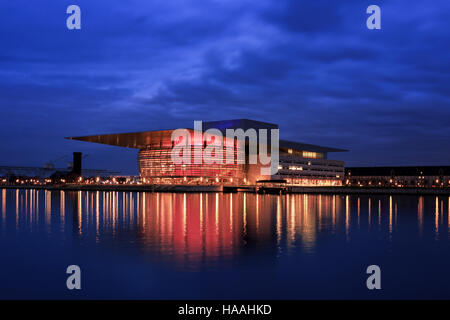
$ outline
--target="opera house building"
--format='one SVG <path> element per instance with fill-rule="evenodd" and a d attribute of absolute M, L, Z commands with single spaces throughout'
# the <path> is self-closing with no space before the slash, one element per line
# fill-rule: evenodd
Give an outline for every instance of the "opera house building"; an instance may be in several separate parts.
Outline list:
<path fill-rule="evenodd" d="M 251 185 L 271 181 L 288 185 L 309 186 L 341 186 L 344 175 L 344 161 L 327 159 L 330 152 L 342 152 L 346 150 L 284 140 L 279 139 L 278 146 L 278 171 L 274 174 L 261 174 L 261 163 L 249 163 L 248 159 L 252 151 L 246 139 L 244 143 L 232 142 L 233 152 L 226 152 L 225 148 L 230 142 L 226 135 L 226 129 L 241 129 L 246 132 L 250 129 L 257 131 L 265 129 L 269 132 L 273 129 L 278 129 L 278 125 L 264 122 L 243 119 L 221 121 L 203 122 L 199 140 L 193 137 L 199 134 L 193 129 L 184 129 L 191 135 L 190 144 L 192 161 L 181 163 L 175 163 L 171 155 L 177 141 L 173 141 L 172 135 L 176 129 L 86 136 L 67 138 L 69 139 L 138 149 L 138 165 L 140 174 L 143 181 L 150 184 L 196 184 Z M 222 144 L 223 152 L 227 161 L 212 163 L 203 159 L 194 159 L 208 147 L 209 140 L 204 136 L 207 129 L 215 129 L 223 133 L 224 139 Z M 265 149 L 270 157 L 271 141 L 269 135 L 268 144 Z M 245 161 L 239 161 L 238 155 L 240 151 L 245 153 Z M 260 152 L 260 142 L 258 142 L 257 154 Z"/>

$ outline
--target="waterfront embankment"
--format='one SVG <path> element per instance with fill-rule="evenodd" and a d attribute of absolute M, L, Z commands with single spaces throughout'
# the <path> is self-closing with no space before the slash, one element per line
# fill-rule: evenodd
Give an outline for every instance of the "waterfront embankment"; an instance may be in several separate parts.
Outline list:
<path fill-rule="evenodd" d="M 58 185 L 2 185 L 0 188 L 9 189 L 36 189 L 62 191 L 97 191 L 152 192 L 172 192 L 176 193 L 180 192 L 184 193 L 213 192 L 246 192 L 257 193 L 308 194 L 370 194 L 423 195 L 450 195 L 450 188 L 413 188 L 405 187 L 401 188 L 377 187 L 350 187 L 344 186 L 322 187 L 291 186 L 287 186 L 276 188 L 266 188 L 262 186 L 251 186 L 247 185 L 243 186 L 201 185 L 139 185 L 117 184 L 110 185 L 82 184 L 62 184 Z"/>

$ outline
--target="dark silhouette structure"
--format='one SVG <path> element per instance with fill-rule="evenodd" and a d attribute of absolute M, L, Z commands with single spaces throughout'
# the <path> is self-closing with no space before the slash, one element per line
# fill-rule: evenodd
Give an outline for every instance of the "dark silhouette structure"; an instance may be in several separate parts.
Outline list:
<path fill-rule="evenodd" d="M 73 152 L 73 166 L 72 173 L 76 175 L 81 176 L 82 170 L 82 153 L 80 152 Z"/>

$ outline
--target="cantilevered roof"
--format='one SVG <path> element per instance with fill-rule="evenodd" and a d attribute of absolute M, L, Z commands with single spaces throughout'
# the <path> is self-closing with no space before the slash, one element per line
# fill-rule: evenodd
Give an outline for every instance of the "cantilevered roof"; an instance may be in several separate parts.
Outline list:
<path fill-rule="evenodd" d="M 144 148 L 153 144 L 158 144 L 162 142 L 166 142 L 170 143 L 173 130 L 161 130 L 157 131 L 148 131 L 129 133 L 111 134 L 97 135 L 74 137 L 66 137 L 66 139 L 83 141 L 88 142 L 104 144 L 123 147 L 140 149 Z"/>
<path fill-rule="evenodd" d="M 74 137 L 67 137 L 66 139 L 76 140 L 104 144 L 123 147 L 141 149 L 151 145 L 166 144 L 170 145 L 172 132 L 176 129 L 171 130 L 167 130 L 149 131 L 129 133 L 110 134 Z M 250 128 L 259 129 L 277 129 L 278 125 L 276 124 L 252 120 L 246 119 L 235 119 L 231 120 L 227 120 L 203 122 L 203 131 L 212 128 L 217 128 L 225 134 L 225 129 L 235 129 L 240 128 L 245 131 Z M 349 150 L 327 147 L 279 139 L 280 148 L 290 148 L 298 150 L 317 152 L 344 152 Z M 187 129 L 192 131 L 192 129 Z"/>
<path fill-rule="evenodd" d="M 299 142 L 295 142 L 286 140 L 279 139 L 279 147 L 282 148 L 291 148 L 297 150 L 309 151 L 314 152 L 347 152 L 348 150 L 323 146 L 321 146 L 309 144 Z"/>
<path fill-rule="evenodd" d="M 173 130 L 161 130 L 159 131 L 149 131 L 130 133 L 110 134 L 73 137 L 67 137 L 66 139 L 82 141 L 131 148 L 142 149 L 148 146 L 163 143 L 170 144 Z M 328 147 L 309 144 L 299 142 L 295 142 L 279 139 L 279 146 L 282 148 L 291 148 L 296 150 L 300 150 L 316 152 L 345 152 L 349 150 Z M 191 128 L 186 130 L 192 130 Z"/>

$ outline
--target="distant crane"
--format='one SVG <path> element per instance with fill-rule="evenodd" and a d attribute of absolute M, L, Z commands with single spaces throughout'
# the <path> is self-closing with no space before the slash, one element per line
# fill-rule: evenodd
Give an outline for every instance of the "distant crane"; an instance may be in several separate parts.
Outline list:
<path fill-rule="evenodd" d="M 44 168 L 47 169 L 54 169 L 55 167 L 55 162 L 63 159 L 67 157 L 67 155 L 62 155 L 64 156 L 61 156 L 53 160 L 51 160 L 44 164 Z"/>
<path fill-rule="evenodd" d="M 69 157 L 68 155 L 63 155 L 53 160 L 51 160 L 44 164 L 44 168 L 52 170 L 55 169 L 55 163 L 58 161 L 65 159 Z M 70 161 L 68 162 L 67 163 L 67 167 L 70 171 L 73 167 L 73 163 L 74 162 Z M 85 158 L 89 156 L 88 154 L 83 154 L 82 158 L 84 159 Z"/>

